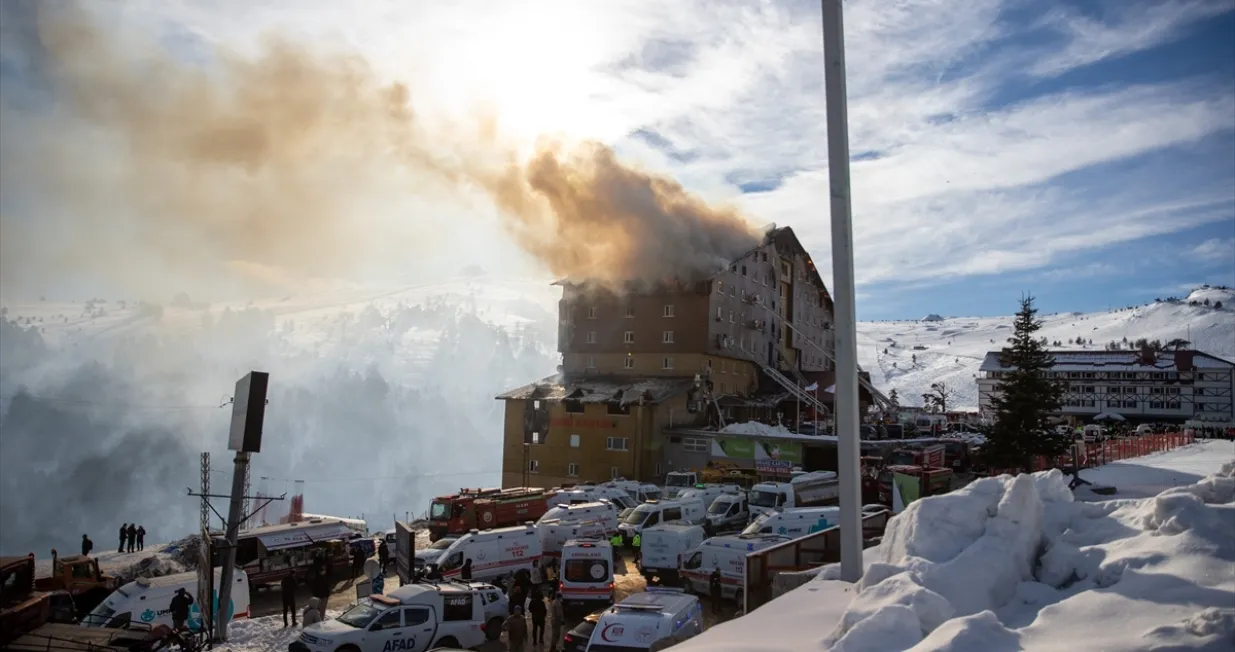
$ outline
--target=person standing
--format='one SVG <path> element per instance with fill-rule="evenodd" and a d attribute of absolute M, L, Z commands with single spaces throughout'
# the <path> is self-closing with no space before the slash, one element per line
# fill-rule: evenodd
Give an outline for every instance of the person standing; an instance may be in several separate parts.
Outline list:
<path fill-rule="evenodd" d="M 389 548 L 384 538 L 379 542 L 377 550 L 379 559 L 383 572 L 387 569 L 390 559 Z"/>
<path fill-rule="evenodd" d="M 502 625 L 502 629 L 507 632 L 508 640 L 508 652 L 523 652 L 524 648 L 524 644 L 527 637 L 527 626 L 524 614 L 524 609 L 520 606 L 515 606 L 511 614 Z"/>
<path fill-rule="evenodd" d="M 119 535 L 119 545 L 118 552 L 121 553 L 125 552 L 126 543 L 128 531 L 128 524 L 124 523 L 120 528 Z"/>
<path fill-rule="evenodd" d="M 713 614 L 719 614 L 721 610 L 720 604 L 722 597 L 722 588 L 721 573 L 719 568 L 715 568 L 710 575 L 709 580 L 709 590 L 711 606 L 711 610 Z"/>
<path fill-rule="evenodd" d="M 81 552 L 82 556 L 88 556 L 93 549 L 93 543 L 88 537 L 88 535 L 84 534 L 82 536 L 81 548 Z"/>
<path fill-rule="evenodd" d="M 632 545 L 634 561 L 637 568 L 641 566 L 641 533 L 636 532 L 632 539 Z"/>
<path fill-rule="evenodd" d="M 460 578 L 464 581 L 472 581 L 472 558 L 467 558 L 462 566 L 460 570 Z"/>
<path fill-rule="evenodd" d="M 127 552 L 131 553 L 135 552 L 135 545 L 137 533 L 136 525 L 132 523 L 128 525 L 127 532 Z"/>
<path fill-rule="evenodd" d="M 139 526 L 136 531 L 137 540 L 137 551 L 144 551 L 144 537 L 146 533 L 144 526 Z"/>
<path fill-rule="evenodd" d="M 183 587 L 178 589 L 173 597 L 169 606 L 173 622 L 173 628 L 177 631 L 183 630 L 189 615 L 190 608 L 194 603 L 193 597 Z"/>
<path fill-rule="evenodd" d="M 550 652 L 556 652 L 557 647 L 563 636 L 563 628 L 565 619 L 564 608 L 560 593 L 553 592 L 550 605 L 550 615 L 552 619 L 550 648 Z"/>
<path fill-rule="evenodd" d="M 281 580 L 282 615 L 285 629 L 288 625 L 288 614 L 291 613 L 291 625 L 296 627 L 296 605 L 295 601 L 296 579 L 294 574 L 290 573 Z"/>
<path fill-rule="evenodd" d="M 521 614 L 526 596 L 521 585 L 516 582 L 512 582 L 512 587 L 508 593 L 509 603 L 509 612 L 512 616 L 518 609 Z"/>
<path fill-rule="evenodd" d="M 532 589 L 528 610 L 532 620 L 531 641 L 533 645 L 541 645 L 544 641 L 544 633 L 547 608 L 539 589 Z"/>

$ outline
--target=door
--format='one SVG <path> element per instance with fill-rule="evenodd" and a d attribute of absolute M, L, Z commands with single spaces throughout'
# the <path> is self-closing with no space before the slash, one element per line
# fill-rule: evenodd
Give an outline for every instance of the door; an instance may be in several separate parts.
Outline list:
<path fill-rule="evenodd" d="M 422 652 L 429 649 L 436 637 L 436 623 L 431 610 L 427 607 L 403 607 L 404 628 L 414 640 L 413 646 L 405 649 L 409 652 Z"/>
<path fill-rule="evenodd" d="M 382 613 L 369 627 L 365 637 L 365 649 L 372 650 L 381 650 L 381 652 L 402 652 L 407 651 L 418 652 L 426 647 L 416 647 L 419 642 L 416 635 L 403 626 L 402 619 L 402 608 L 393 608 Z"/>

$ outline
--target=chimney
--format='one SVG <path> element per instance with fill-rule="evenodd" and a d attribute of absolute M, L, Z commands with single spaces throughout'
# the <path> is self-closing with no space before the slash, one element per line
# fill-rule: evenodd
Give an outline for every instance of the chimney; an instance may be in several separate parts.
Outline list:
<path fill-rule="evenodd" d="M 1195 367 L 1194 362 L 1194 358 L 1195 352 L 1190 350 L 1178 350 L 1174 352 L 1174 359 L 1176 370 L 1180 372 L 1189 372 L 1194 371 Z"/>

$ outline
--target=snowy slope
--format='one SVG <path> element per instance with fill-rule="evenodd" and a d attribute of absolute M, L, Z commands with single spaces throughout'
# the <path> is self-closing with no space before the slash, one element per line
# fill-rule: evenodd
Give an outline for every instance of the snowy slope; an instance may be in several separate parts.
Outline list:
<path fill-rule="evenodd" d="M 1144 473 L 1163 468 L 1183 468 L 1209 476 L 1143 500 L 1112 500 L 1099 503 L 1076 502 L 1059 472 L 984 479 L 952 494 L 919 500 L 890 522 L 883 544 L 866 552 L 866 577 L 856 586 L 836 581 L 837 566 L 825 567 L 816 579 L 740 619 L 712 629 L 674 649 L 683 652 L 737 652 L 949 650 L 991 651 L 1080 649 L 1125 650 L 1230 650 L 1235 638 L 1235 443 L 1209 440 L 1171 456 L 1157 455 L 1130 461 Z M 1137 470 L 1124 467 L 1120 476 L 1134 485 Z"/>
<path fill-rule="evenodd" d="M 901 405 L 921 405 L 921 397 L 933 382 L 944 382 L 957 393 L 954 402 L 956 407 L 975 409 L 978 403 L 976 380 L 979 366 L 986 353 L 1001 348 L 1012 331 L 1012 317 L 977 318 L 951 317 L 940 320 L 864 322 L 858 325 L 859 364 L 870 373 L 874 384 L 886 393 L 896 389 Z M 1188 339 L 1195 349 L 1235 361 L 1235 291 L 1205 287 L 1180 302 L 1163 302 L 1106 312 L 1039 315 L 1044 324 L 1039 334 L 1050 342 L 1059 341 L 1064 344 L 1057 349 L 1102 350 L 1111 341 Z M 1223 308 L 1187 305 L 1189 300 L 1206 301 L 1222 301 Z M 1085 340 L 1085 345 L 1067 344 L 1077 338 Z"/>

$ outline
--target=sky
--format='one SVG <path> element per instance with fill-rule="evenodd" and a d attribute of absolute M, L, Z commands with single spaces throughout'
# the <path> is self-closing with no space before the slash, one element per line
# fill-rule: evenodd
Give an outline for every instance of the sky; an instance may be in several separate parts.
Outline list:
<path fill-rule="evenodd" d="M 1034 293 L 1043 311 L 1100 310 L 1180 294 L 1201 283 L 1235 285 L 1235 1 L 851 0 L 844 5 L 858 318 L 1010 314 L 1022 292 Z M 201 2 L 90 2 L 88 10 L 110 39 L 133 49 L 146 42 L 185 68 L 211 72 L 224 57 L 254 57 L 272 35 L 311 49 L 356 56 L 381 80 L 403 82 L 424 125 L 482 122 L 523 155 L 544 137 L 566 142 L 594 140 L 612 147 L 625 162 L 674 179 L 712 203 L 738 207 L 751 224 L 792 225 L 831 285 L 821 23 L 818 2 L 615 0 L 598 4 L 562 1 L 418 3 L 370 2 L 354 6 L 335 3 Z M 104 170 L 126 161 L 117 143 L 75 124 L 49 122 L 67 98 L 44 72 L 29 1 L 6 2 L 0 61 L 0 172 L 0 223 L 34 239 L 11 238 L 0 293 L 171 297 L 179 288 L 200 295 L 234 290 L 219 274 L 179 270 L 159 238 L 143 238 L 123 205 L 103 208 L 92 218 L 63 208 L 46 185 L 19 183 L 32 153 L 57 145 Z M 425 183 L 406 183 L 384 166 L 356 165 L 332 180 L 357 194 L 330 218 L 373 238 L 347 244 L 365 252 L 322 274 L 331 282 L 399 284 L 452 275 L 470 264 L 501 275 L 551 278 L 544 265 L 512 242 L 494 204 L 478 197 L 442 197 Z M 230 270 L 256 270 L 282 293 L 324 280 L 255 256 L 219 261 Z M 137 274 L 110 275 L 116 260 L 97 251 L 120 248 Z M 76 232 L 89 234 L 90 252 L 63 245 Z"/>

